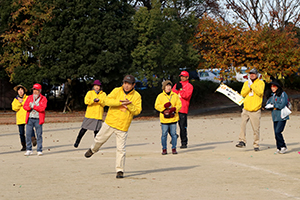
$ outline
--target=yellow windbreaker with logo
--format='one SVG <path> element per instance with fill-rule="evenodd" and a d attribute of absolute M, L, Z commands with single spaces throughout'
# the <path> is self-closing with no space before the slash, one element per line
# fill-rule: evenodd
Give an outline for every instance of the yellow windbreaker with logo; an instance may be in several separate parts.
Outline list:
<path fill-rule="evenodd" d="M 91 91 L 88 91 L 85 97 L 84 101 L 87 106 L 85 117 L 88 118 L 100 120 L 102 120 L 103 116 L 104 107 L 105 105 L 106 93 L 102 91 L 101 90 L 98 94 L 93 90 L 89 90 Z M 99 100 L 98 102 L 94 102 L 94 98 L 95 99 L 98 98 Z"/>
<path fill-rule="evenodd" d="M 26 115 L 27 111 L 23 108 L 25 102 L 28 96 L 25 93 L 23 97 L 23 102 L 21 103 L 17 100 L 19 99 L 14 98 L 13 102 L 11 103 L 12 107 L 12 110 L 17 112 L 16 115 L 16 123 L 17 125 L 26 124 Z"/>
<path fill-rule="evenodd" d="M 107 97 L 105 101 L 105 105 L 110 107 L 109 108 L 105 121 L 105 123 L 112 127 L 117 129 L 123 131 L 127 132 L 133 118 L 133 116 L 140 114 L 142 110 L 142 103 L 141 96 L 137 91 L 133 89 L 131 92 L 126 95 L 123 89 L 123 87 L 118 87 L 113 90 Z M 122 106 L 120 100 L 125 100 L 127 99 L 132 102 L 131 104 L 127 105 L 127 110 L 126 108 Z"/>
<path fill-rule="evenodd" d="M 256 111 L 260 109 L 262 105 L 263 97 L 264 92 L 265 84 L 262 80 L 258 79 L 256 79 L 250 87 L 250 89 L 248 85 L 248 81 L 244 82 L 244 84 L 241 91 L 241 95 L 245 98 L 244 101 L 244 109 L 251 112 Z M 249 95 L 253 90 L 253 96 Z"/>
<path fill-rule="evenodd" d="M 167 95 L 164 90 L 163 92 L 158 95 L 155 102 L 155 109 L 160 112 L 160 122 L 164 124 L 177 122 L 179 120 L 179 116 L 178 112 L 179 112 L 182 106 L 181 101 L 178 95 L 172 91 L 171 91 L 170 95 Z M 165 110 L 164 104 L 166 103 L 169 102 L 171 103 L 171 107 L 175 107 L 176 108 L 175 115 L 173 118 L 165 118 L 162 112 Z"/>

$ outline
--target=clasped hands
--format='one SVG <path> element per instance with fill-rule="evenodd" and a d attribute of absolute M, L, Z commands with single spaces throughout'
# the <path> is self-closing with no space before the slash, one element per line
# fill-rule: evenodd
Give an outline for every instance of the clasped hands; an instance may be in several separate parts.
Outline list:
<path fill-rule="evenodd" d="M 126 106 L 130 104 L 133 103 L 126 98 L 126 100 L 120 100 L 121 103 L 124 108 L 125 106 L 126 110 L 128 107 Z"/>
<path fill-rule="evenodd" d="M 23 99 L 19 97 L 17 99 L 21 104 L 23 101 Z"/>
<path fill-rule="evenodd" d="M 33 109 L 34 105 L 33 101 L 32 103 L 31 101 L 29 104 L 29 107 Z"/>

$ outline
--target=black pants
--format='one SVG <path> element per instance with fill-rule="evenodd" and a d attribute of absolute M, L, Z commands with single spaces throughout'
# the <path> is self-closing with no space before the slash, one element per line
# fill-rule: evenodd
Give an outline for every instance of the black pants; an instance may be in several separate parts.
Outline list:
<path fill-rule="evenodd" d="M 75 143 L 79 144 L 81 140 L 85 133 L 86 133 L 87 129 L 81 128 L 81 130 L 79 132 Z M 96 136 L 99 131 L 94 131 L 94 138 Z"/>
<path fill-rule="evenodd" d="M 20 139 L 21 143 L 26 143 L 25 134 L 25 124 L 21 124 L 19 125 L 18 126 Z M 35 133 L 33 129 L 31 137 L 35 137 Z"/>
<path fill-rule="evenodd" d="M 179 113 L 179 119 L 178 123 L 180 128 L 180 133 L 181 145 L 186 145 L 188 144 L 187 131 L 187 114 L 183 113 Z"/>
<path fill-rule="evenodd" d="M 279 149 L 279 150 L 283 147 L 287 148 L 286 147 L 286 146 L 282 133 L 284 129 L 286 124 L 286 120 L 284 121 L 275 121 L 273 122 L 274 126 L 274 128 L 276 143 L 277 149 Z"/>

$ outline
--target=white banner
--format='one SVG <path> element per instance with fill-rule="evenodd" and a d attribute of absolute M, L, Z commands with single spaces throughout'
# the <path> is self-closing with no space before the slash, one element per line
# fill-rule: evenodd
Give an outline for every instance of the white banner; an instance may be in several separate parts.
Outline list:
<path fill-rule="evenodd" d="M 222 83 L 217 89 L 216 91 L 217 91 L 225 95 L 226 96 L 234 102 L 239 105 L 239 106 L 243 104 L 244 100 L 244 98 L 237 92 L 231 88 L 226 85 Z"/>

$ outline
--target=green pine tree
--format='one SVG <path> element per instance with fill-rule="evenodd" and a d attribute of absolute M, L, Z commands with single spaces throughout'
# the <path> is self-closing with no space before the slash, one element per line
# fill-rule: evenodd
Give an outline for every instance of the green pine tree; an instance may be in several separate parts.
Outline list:
<path fill-rule="evenodd" d="M 132 54 L 133 60 L 132 71 L 138 71 L 137 75 L 141 80 L 145 78 L 148 80 L 148 84 L 156 85 L 161 78 L 167 79 L 174 75 L 178 75 L 180 69 L 187 69 L 196 68 L 198 60 L 197 52 L 192 48 L 192 44 L 188 42 L 193 35 L 196 23 L 196 19 L 192 14 L 188 16 L 181 18 L 178 17 L 178 11 L 174 8 L 166 8 L 161 11 L 161 3 L 157 1 L 151 4 L 153 9 L 149 10 L 145 7 L 141 7 L 134 16 L 134 28 L 138 33 L 138 43 Z"/>

